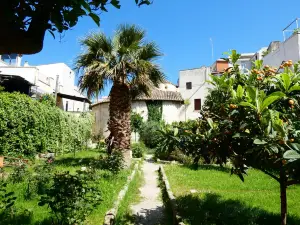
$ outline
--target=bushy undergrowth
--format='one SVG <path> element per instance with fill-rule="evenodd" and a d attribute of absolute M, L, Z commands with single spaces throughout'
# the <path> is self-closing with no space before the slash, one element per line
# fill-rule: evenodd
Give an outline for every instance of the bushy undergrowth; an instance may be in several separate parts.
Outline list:
<path fill-rule="evenodd" d="M 49 100 L 50 96 L 45 100 L 37 101 L 32 99 L 26 95 L 15 93 L 0 92 L 0 154 L 7 155 L 30 157 L 37 153 L 48 152 L 69 152 L 75 147 L 84 146 L 91 135 L 91 130 L 92 122 L 91 115 L 87 114 L 83 114 L 78 117 L 67 113 L 54 106 L 53 105 L 53 101 Z"/>
<path fill-rule="evenodd" d="M 40 206 L 47 205 L 55 216 L 57 224 L 71 225 L 76 224 L 83 224 L 87 216 L 93 211 L 96 206 L 100 204 L 100 193 L 97 187 L 88 181 L 87 176 L 86 178 L 85 173 L 79 171 L 73 175 L 68 172 L 58 173 L 54 175 L 53 180 L 53 185 L 46 190 L 46 194 L 41 197 L 39 204 Z"/>
<path fill-rule="evenodd" d="M 156 148 L 158 145 L 158 138 L 160 135 L 161 134 L 157 131 L 160 129 L 161 125 L 162 122 L 154 121 L 148 121 L 144 123 L 143 123 L 141 127 L 140 133 L 140 141 L 141 141 L 149 148 Z"/>
<path fill-rule="evenodd" d="M 134 143 L 131 145 L 132 155 L 133 158 L 139 158 L 143 157 L 147 149 L 144 143 L 142 142 L 138 142 L 140 143 Z"/>

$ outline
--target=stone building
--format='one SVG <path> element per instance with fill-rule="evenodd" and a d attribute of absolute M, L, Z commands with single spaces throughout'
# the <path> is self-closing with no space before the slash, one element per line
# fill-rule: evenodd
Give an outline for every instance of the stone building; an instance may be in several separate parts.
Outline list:
<path fill-rule="evenodd" d="M 142 95 L 138 97 L 132 101 L 132 111 L 139 113 L 143 118 L 145 122 L 148 118 L 148 109 L 147 105 L 154 102 L 160 103 L 162 111 L 162 118 L 165 122 L 170 123 L 180 120 L 180 112 L 184 105 L 184 100 L 177 87 L 173 84 L 167 82 L 162 84 L 157 88 L 153 88 L 150 96 Z M 109 99 L 108 97 L 102 98 L 99 102 L 92 105 L 92 111 L 95 117 L 95 121 L 93 129 L 93 133 L 96 135 L 100 135 L 106 137 L 109 135 L 107 125 L 109 117 Z"/>

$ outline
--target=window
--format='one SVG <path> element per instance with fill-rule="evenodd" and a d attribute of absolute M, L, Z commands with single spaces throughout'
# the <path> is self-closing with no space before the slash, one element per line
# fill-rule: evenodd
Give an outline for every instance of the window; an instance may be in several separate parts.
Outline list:
<path fill-rule="evenodd" d="M 192 82 L 186 82 L 186 89 L 192 89 Z"/>
<path fill-rule="evenodd" d="M 68 111 L 68 101 L 66 101 L 66 106 L 65 111 Z"/>
<path fill-rule="evenodd" d="M 201 109 L 201 99 L 194 99 L 194 110 L 198 110 L 197 111 Z"/>

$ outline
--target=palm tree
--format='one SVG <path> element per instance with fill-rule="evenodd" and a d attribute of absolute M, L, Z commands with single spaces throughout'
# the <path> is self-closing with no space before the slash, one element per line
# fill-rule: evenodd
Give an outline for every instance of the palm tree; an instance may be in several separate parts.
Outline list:
<path fill-rule="evenodd" d="M 122 151 L 126 161 L 130 161 L 130 148 L 131 132 L 130 128 L 131 100 L 141 94 L 145 94 L 149 96 L 151 93 L 151 88 L 158 85 L 166 79 L 160 68 L 154 61 L 162 55 L 154 42 L 145 42 L 145 30 L 133 25 L 120 25 L 113 38 L 109 38 L 102 33 L 92 33 L 80 41 L 85 50 L 76 60 L 76 68 L 83 71 L 83 75 L 80 77 L 79 84 L 81 90 L 86 91 L 89 97 L 98 95 L 108 83 L 112 83 L 112 87 L 110 92 L 109 117 L 108 128 L 110 132 L 109 138 L 112 144 L 112 149 L 117 149 Z"/>

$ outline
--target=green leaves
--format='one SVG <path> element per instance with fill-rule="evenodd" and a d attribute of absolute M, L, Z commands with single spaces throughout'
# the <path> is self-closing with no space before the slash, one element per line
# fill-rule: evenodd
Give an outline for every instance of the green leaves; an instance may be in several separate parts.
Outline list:
<path fill-rule="evenodd" d="M 3 213 L 3 211 L 8 209 L 12 207 L 14 204 L 17 197 L 14 196 L 14 192 L 8 192 L 7 189 L 7 183 L 6 183 L 2 180 L 0 180 L 0 213 Z"/>
<path fill-rule="evenodd" d="M 251 107 L 252 109 L 256 109 L 256 107 L 252 104 L 248 102 L 243 102 L 239 103 L 239 105 L 247 107 Z"/>
<path fill-rule="evenodd" d="M 100 26 L 100 17 L 94 13 L 89 13 L 89 15 L 98 26 Z"/>
<path fill-rule="evenodd" d="M 257 145 L 263 145 L 267 143 L 266 141 L 258 139 L 255 139 L 253 143 Z"/>
<path fill-rule="evenodd" d="M 78 171 L 74 176 L 68 172 L 58 173 L 53 176 L 53 185 L 47 189 L 46 194 L 42 196 L 38 204 L 41 206 L 46 205 L 50 208 L 55 217 L 57 224 L 67 224 L 65 225 L 82 224 L 85 220 L 85 219 L 100 203 L 100 191 L 90 182 L 90 177 L 93 176 L 94 171 L 88 171 L 84 172 Z"/>
<path fill-rule="evenodd" d="M 285 159 L 300 159 L 300 152 L 293 150 L 289 150 L 285 152 L 283 156 Z"/>
<path fill-rule="evenodd" d="M 242 86 L 240 85 L 239 84 L 236 92 L 236 97 L 240 99 L 242 98 L 244 94 L 244 90 Z"/>
<path fill-rule="evenodd" d="M 300 91 L 300 86 L 298 84 L 293 86 L 288 90 L 288 93 L 291 93 L 293 91 Z"/>
<path fill-rule="evenodd" d="M 214 124 L 212 119 L 210 118 L 208 118 L 207 121 L 211 129 L 215 128 L 214 127 Z"/>
<path fill-rule="evenodd" d="M 6 134 L 0 138 L 0 154 L 15 156 L 25 156 L 30 157 L 42 152 L 51 151 L 59 153 L 62 149 L 66 152 L 70 152 L 71 150 L 80 148 L 90 137 L 92 128 L 92 119 L 91 115 L 81 115 L 78 117 L 69 114 L 56 107 L 51 96 L 43 96 L 40 101 L 32 99 L 30 97 L 17 93 L 0 92 L 0 133 Z"/>
<path fill-rule="evenodd" d="M 271 94 L 264 99 L 262 103 L 261 107 L 259 111 L 262 112 L 264 110 L 273 103 L 281 98 L 285 96 L 285 94 L 281 92 L 275 92 Z"/>
<path fill-rule="evenodd" d="M 120 1 L 116 0 L 111 0 L 111 2 L 110 3 L 115 7 L 119 9 L 121 8 Z"/>

